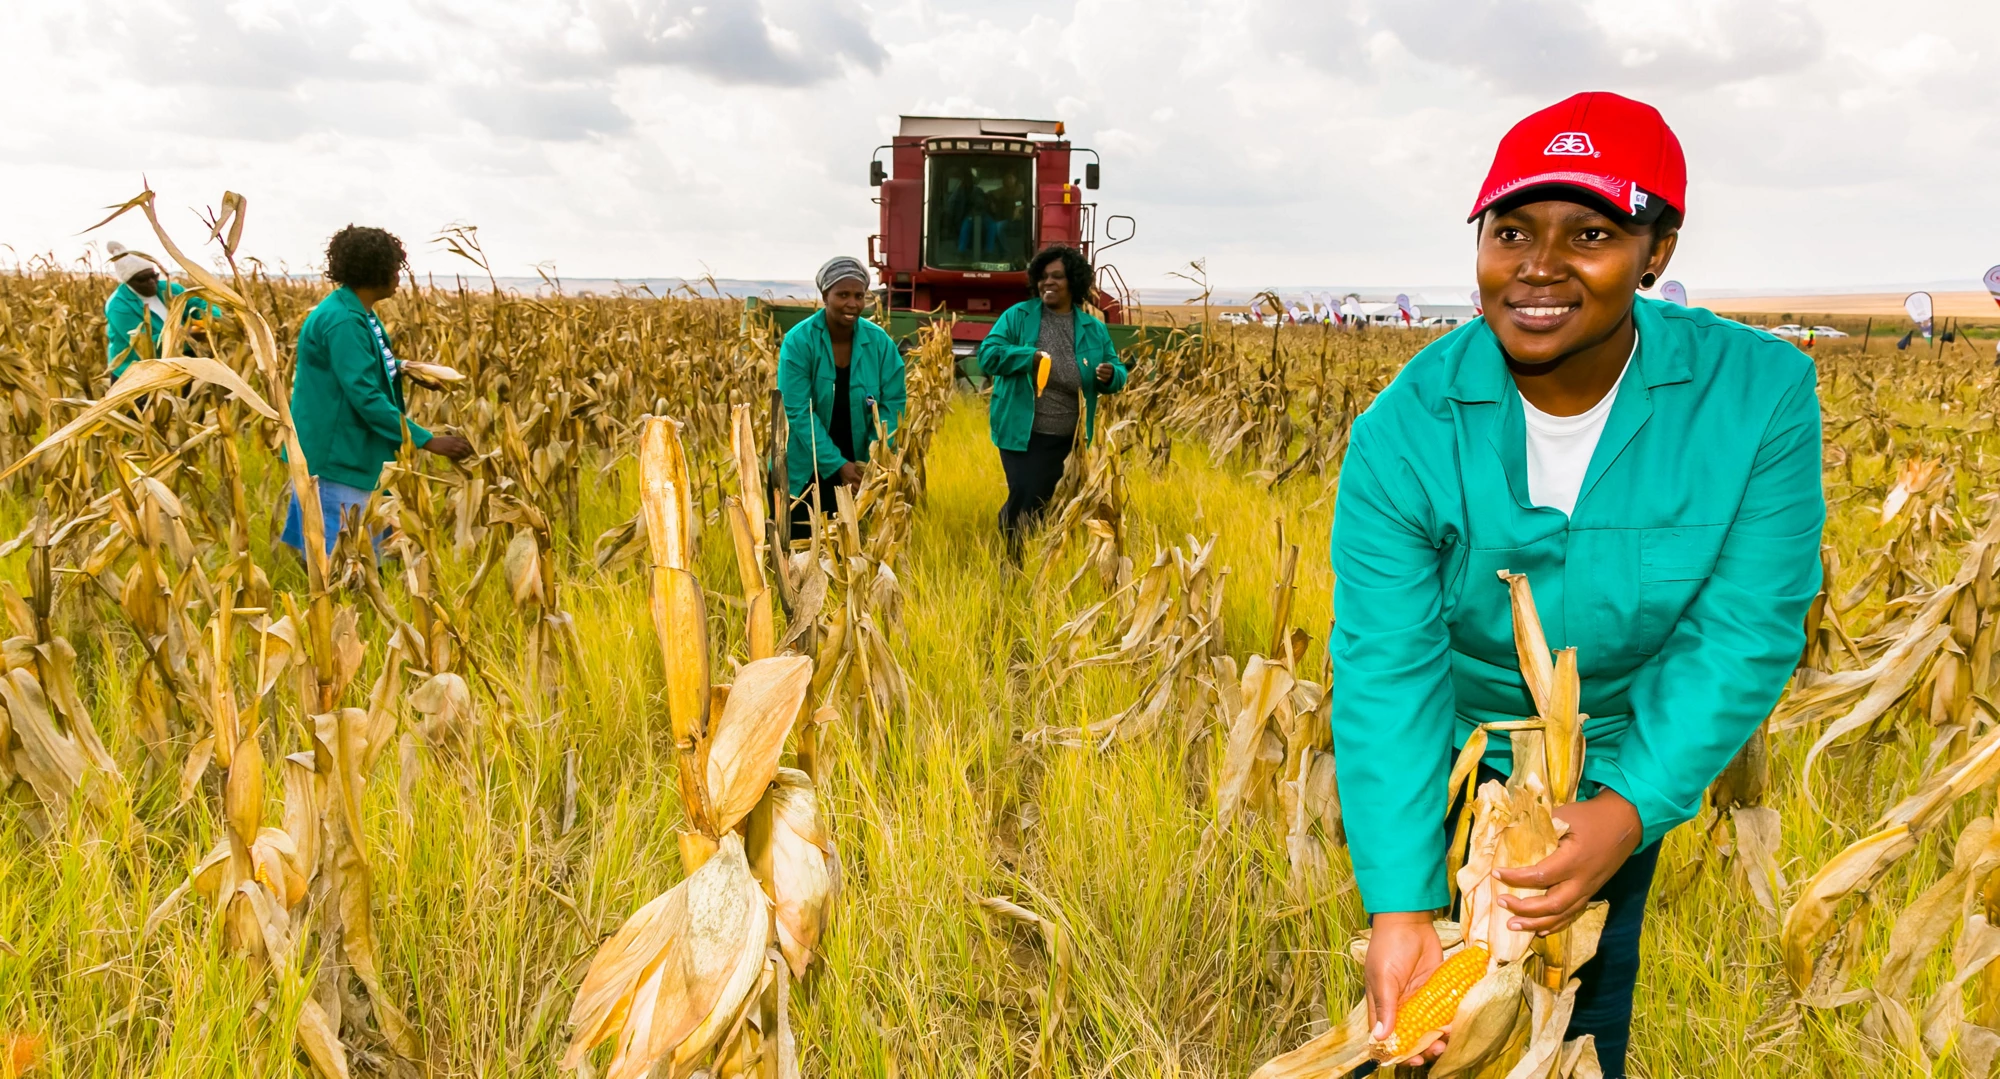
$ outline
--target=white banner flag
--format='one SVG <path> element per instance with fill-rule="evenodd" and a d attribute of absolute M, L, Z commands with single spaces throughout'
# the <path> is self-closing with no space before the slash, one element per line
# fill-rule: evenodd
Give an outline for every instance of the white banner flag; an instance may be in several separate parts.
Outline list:
<path fill-rule="evenodd" d="M 1926 338 L 1931 336 L 1934 310 L 1932 296 L 1926 292 L 1915 292 L 1906 297 L 1904 307 L 1909 316 Z"/>
<path fill-rule="evenodd" d="M 1683 307 L 1689 306 L 1686 290 L 1683 284 L 1676 280 L 1670 280 L 1663 283 L 1660 287 L 1660 293 L 1662 298 L 1667 301 Z"/>
<path fill-rule="evenodd" d="M 2000 265 L 1996 265 L 1987 271 L 1983 279 L 1986 286 L 1996 303 L 2000 305 Z"/>
<path fill-rule="evenodd" d="M 1482 295 L 1478 289 L 1473 289 L 1470 294 L 1471 303 L 1476 315 L 1483 316 L 1483 306 Z"/>

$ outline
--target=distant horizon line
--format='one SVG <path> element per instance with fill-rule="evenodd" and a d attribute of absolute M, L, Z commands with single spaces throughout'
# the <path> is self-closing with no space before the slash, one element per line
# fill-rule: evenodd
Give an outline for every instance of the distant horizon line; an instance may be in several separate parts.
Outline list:
<path fill-rule="evenodd" d="M 776 299 L 812 299 L 811 279 L 673 275 L 569 275 L 557 273 L 546 279 L 538 275 L 491 275 L 500 288 L 517 291 L 541 291 L 551 279 L 566 291 L 593 292 L 614 289 L 712 292 L 736 298 L 767 294 Z M 1987 291 L 1980 276 L 1883 283 L 1795 286 L 1769 284 L 1704 286 L 1681 279 L 1690 295 L 1721 299 L 1874 295 L 1898 292 L 1931 291 L 1980 293 Z M 1340 297 L 1352 292 L 1360 295 L 1431 294 L 1435 303 L 1440 296 L 1467 298 L 1473 287 L 1470 282 L 1439 284 L 1434 282 L 1409 284 L 1217 284 L 1208 290 L 1217 303 L 1243 303 L 1266 291 L 1286 298 L 1331 292 Z M 1200 290 L 1188 285 L 1162 285 L 1132 290 L 1141 303 L 1171 302 L 1177 304 L 1200 295 Z M 412 275 L 441 288 L 440 278 L 477 286 L 480 276 L 456 270 L 446 272 L 410 270 Z M 293 280 L 318 279 L 321 275 L 313 271 L 270 273 L 272 277 Z M 6 270 L 17 273 L 24 271 L 18 260 Z"/>

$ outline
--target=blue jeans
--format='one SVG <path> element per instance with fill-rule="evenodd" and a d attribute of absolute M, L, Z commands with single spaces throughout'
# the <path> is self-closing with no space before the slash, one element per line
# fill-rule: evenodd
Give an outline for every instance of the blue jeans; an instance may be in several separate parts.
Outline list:
<path fill-rule="evenodd" d="M 373 494 L 372 490 L 361 489 L 319 478 L 318 483 L 326 549 L 330 554 L 342 527 L 344 513 L 350 509 L 358 516 Z M 280 541 L 303 554 L 304 540 L 301 504 L 295 492 L 291 499 Z M 378 535 L 372 539 L 378 551 L 383 537 Z"/>
<path fill-rule="evenodd" d="M 1580 982 L 1566 1037 L 1593 1034 L 1604 1079 L 1623 1079 L 1630 1033 L 1644 910 L 1661 851 L 1658 841 L 1632 854 L 1593 898 L 1609 901 L 1608 917 L 1594 957 L 1575 972 Z"/>

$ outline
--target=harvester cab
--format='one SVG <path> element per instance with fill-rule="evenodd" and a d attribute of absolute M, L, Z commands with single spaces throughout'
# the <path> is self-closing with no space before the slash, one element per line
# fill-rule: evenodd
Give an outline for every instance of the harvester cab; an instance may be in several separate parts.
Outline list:
<path fill-rule="evenodd" d="M 954 351 L 971 354 L 1000 312 L 1028 296 L 1027 268 L 1036 251 L 1056 242 L 1079 248 L 1096 268 L 1096 288 L 1088 301 L 1111 326 L 1125 326 L 1130 297 L 1116 268 L 1103 262 L 1102 253 L 1132 237 L 1136 222 L 1122 214 L 1105 219 L 1105 241 L 1097 239 L 1097 205 L 1084 193 L 1098 188 L 1101 168 L 1095 151 L 1071 146 L 1061 121 L 904 116 L 893 142 L 877 149 L 870 166 L 870 184 L 879 188 L 880 232 L 870 238 L 868 256 L 881 281 L 879 314 L 899 338 L 930 318 L 953 317 Z M 1089 155 L 1080 180 L 1072 174 L 1074 155 Z"/>

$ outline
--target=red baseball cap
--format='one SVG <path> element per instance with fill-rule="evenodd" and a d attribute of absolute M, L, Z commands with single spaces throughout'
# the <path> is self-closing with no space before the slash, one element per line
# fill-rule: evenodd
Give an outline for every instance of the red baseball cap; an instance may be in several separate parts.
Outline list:
<path fill-rule="evenodd" d="M 1467 222 L 1473 221 L 1499 201 L 1512 199 L 1527 190 L 1549 187 L 1566 188 L 1605 203 L 1626 219 L 1642 223 L 1653 221 L 1669 206 L 1685 216 L 1686 166 L 1681 144 L 1654 107 L 1607 91 L 1577 94 L 1520 120 L 1503 138 Z"/>

